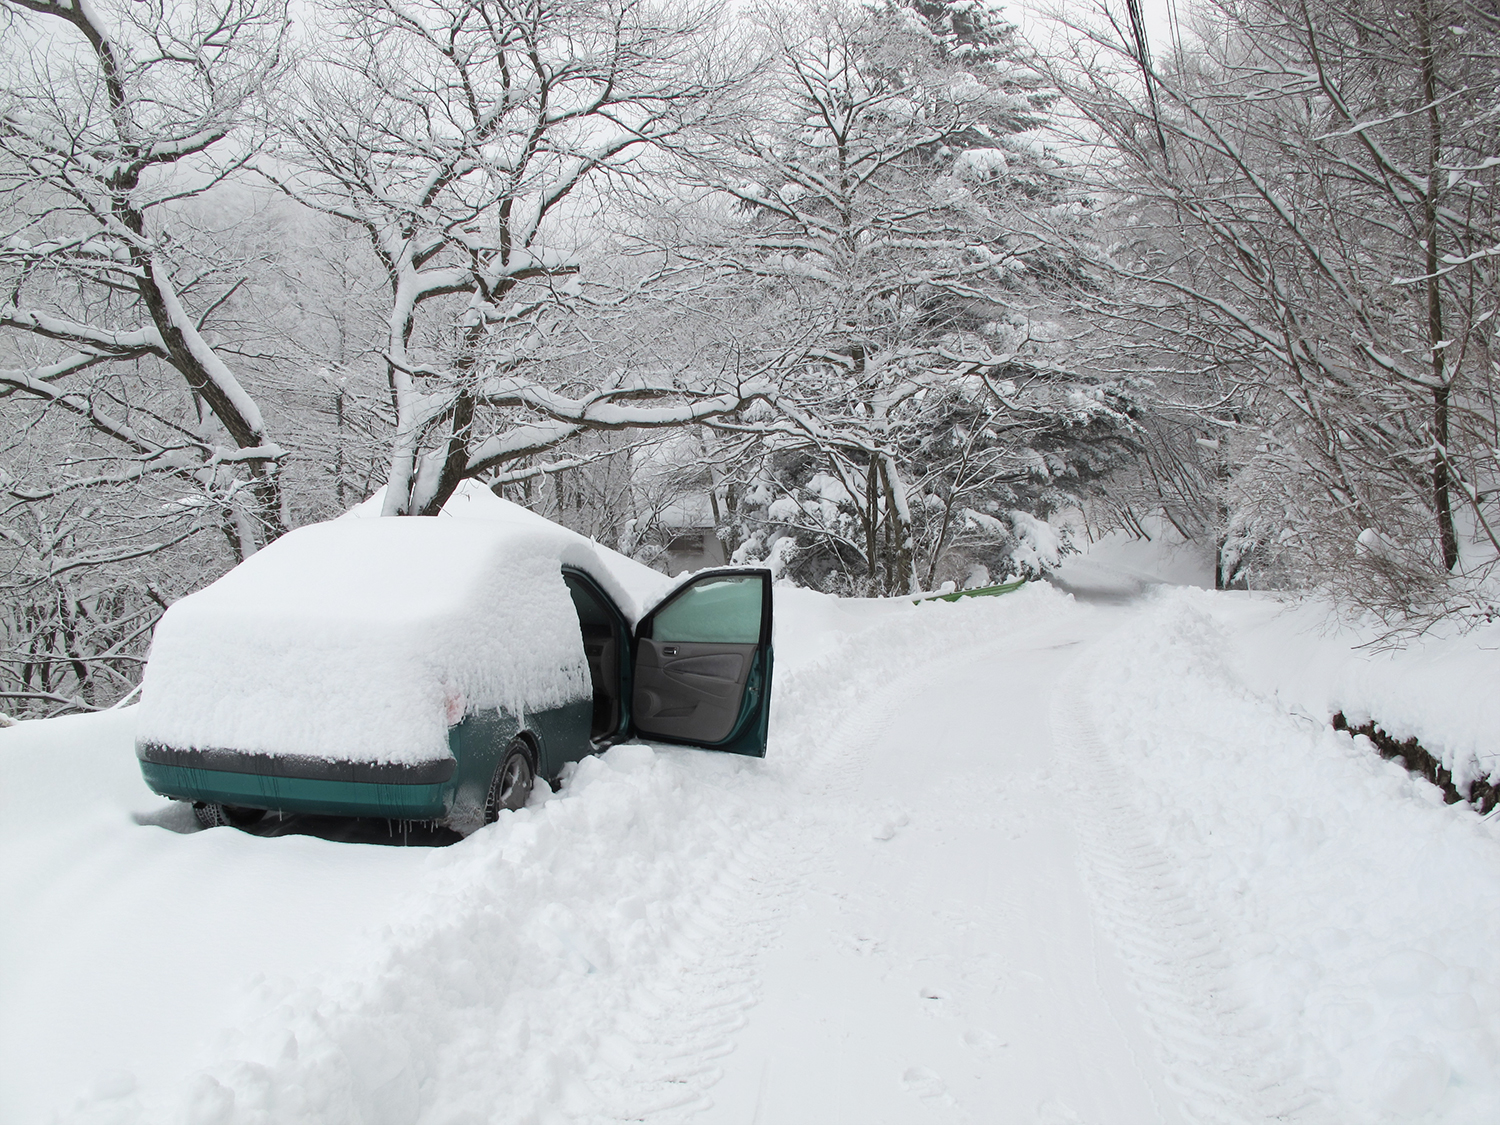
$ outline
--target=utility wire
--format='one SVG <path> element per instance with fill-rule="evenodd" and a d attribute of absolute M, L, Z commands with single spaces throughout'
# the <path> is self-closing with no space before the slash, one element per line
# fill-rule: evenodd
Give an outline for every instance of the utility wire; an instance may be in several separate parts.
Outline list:
<path fill-rule="evenodd" d="M 1167 0 L 1167 8 L 1170 32 L 1174 53 L 1174 62 L 1179 69 L 1182 64 L 1184 53 L 1177 0 Z"/>
<path fill-rule="evenodd" d="M 1150 51 L 1139 0 L 1125 0 L 1136 45 L 1136 56 L 1143 75 L 1149 104 L 1156 135 L 1164 160 L 1168 157 L 1164 133 L 1161 126 L 1151 66 Z"/>

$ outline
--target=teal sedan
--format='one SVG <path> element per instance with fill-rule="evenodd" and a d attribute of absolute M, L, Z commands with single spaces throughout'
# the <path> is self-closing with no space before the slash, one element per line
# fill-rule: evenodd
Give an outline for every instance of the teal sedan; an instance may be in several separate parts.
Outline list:
<path fill-rule="evenodd" d="M 773 661 L 771 574 L 765 569 L 727 567 L 698 572 L 678 583 L 498 499 L 483 509 L 488 518 L 345 518 L 291 532 L 206 589 L 173 605 L 157 628 L 143 684 L 137 752 L 145 782 L 159 795 L 191 802 L 202 824 L 247 826 L 270 813 L 314 813 L 436 823 L 466 832 L 526 803 L 537 778 L 555 783 L 568 764 L 624 740 L 638 737 L 740 755 L 765 756 Z"/>

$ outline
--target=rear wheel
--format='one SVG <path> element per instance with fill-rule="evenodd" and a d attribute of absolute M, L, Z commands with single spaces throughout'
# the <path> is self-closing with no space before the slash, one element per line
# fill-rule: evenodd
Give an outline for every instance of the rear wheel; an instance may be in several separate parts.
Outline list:
<path fill-rule="evenodd" d="M 502 810 L 517 810 L 524 807 L 529 799 L 535 780 L 535 769 L 528 744 L 524 740 L 517 738 L 510 743 L 492 781 L 485 806 L 485 823 L 494 823 Z"/>
<path fill-rule="evenodd" d="M 193 806 L 194 815 L 202 827 L 207 828 L 226 826 L 245 828 L 254 825 L 265 816 L 265 810 L 213 803 L 195 802 Z"/>

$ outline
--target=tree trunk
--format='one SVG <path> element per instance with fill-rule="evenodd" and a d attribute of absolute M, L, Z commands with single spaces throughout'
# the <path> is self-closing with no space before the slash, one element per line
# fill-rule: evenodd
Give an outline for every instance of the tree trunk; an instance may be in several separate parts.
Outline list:
<path fill-rule="evenodd" d="M 1452 571 L 1458 563 L 1458 550 L 1452 512 L 1448 459 L 1450 387 L 1446 364 L 1438 249 L 1438 202 L 1441 149 L 1440 117 L 1438 108 L 1435 53 L 1431 35 L 1431 0 L 1421 0 L 1417 15 L 1423 90 L 1428 125 L 1427 186 L 1423 201 L 1423 232 L 1428 331 L 1433 387 L 1432 439 L 1433 443 L 1432 484 L 1442 561 L 1445 569 Z"/>
<path fill-rule="evenodd" d="M 888 533 L 885 595 L 892 596 L 902 593 L 918 593 L 920 584 L 914 569 L 911 520 L 907 508 L 898 470 L 890 456 L 879 455 L 880 476 L 886 500 L 886 522 Z"/>
<path fill-rule="evenodd" d="M 867 467 L 866 496 L 864 516 L 866 547 L 866 594 L 877 597 L 880 591 L 878 545 L 879 514 L 878 471 L 877 459 L 872 454 Z"/>

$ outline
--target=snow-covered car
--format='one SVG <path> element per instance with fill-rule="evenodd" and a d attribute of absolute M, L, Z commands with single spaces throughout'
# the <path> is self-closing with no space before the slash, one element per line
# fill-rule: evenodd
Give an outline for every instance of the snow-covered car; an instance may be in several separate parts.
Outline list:
<path fill-rule="evenodd" d="M 536 778 L 555 780 L 569 762 L 633 736 L 764 757 L 772 676 L 772 584 L 764 569 L 718 568 L 675 581 L 482 490 L 470 489 L 436 518 L 342 518 L 291 531 L 208 587 L 173 604 L 158 624 L 144 677 L 137 732 L 137 755 L 147 785 L 163 796 L 192 802 L 204 824 L 249 824 L 271 810 L 437 822 L 465 831 L 525 803 Z"/>

